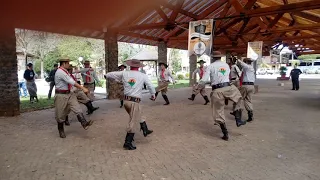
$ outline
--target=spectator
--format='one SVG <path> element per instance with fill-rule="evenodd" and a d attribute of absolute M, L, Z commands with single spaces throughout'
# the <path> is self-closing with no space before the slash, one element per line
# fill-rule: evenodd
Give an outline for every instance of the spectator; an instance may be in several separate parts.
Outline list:
<path fill-rule="evenodd" d="M 30 102 L 32 103 L 34 102 L 34 98 L 36 98 L 36 102 L 38 102 L 37 91 L 37 87 L 35 81 L 35 73 L 33 69 L 33 65 L 34 64 L 31 63 L 27 64 L 27 68 L 24 73 L 24 79 L 26 80 L 26 84 L 30 97 Z"/>
<path fill-rule="evenodd" d="M 54 80 L 55 74 L 58 68 L 58 64 L 54 64 L 54 69 L 50 71 L 52 72 L 49 73 L 49 77 L 50 87 L 48 95 L 48 99 L 51 99 L 52 92 L 54 85 L 55 87 L 55 82 Z"/>
<path fill-rule="evenodd" d="M 27 97 L 28 95 L 27 88 L 26 90 L 26 85 L 24 77 L 24 70 L 20 70 L 22 69 L 19 67 L 18 68 L 18 77 L 19 93 L 20 98 L 22 95 L 21 89 L 22 89 L 24 96 L 22 97 Z"/>
<path fill-rule="evenodd" d="M 302 71 L 300 69 L 299 70 L 295 64 L 294 69 L 291 70 L 290 76 L 292 80 L 292 90 L 294 90 L 298 91 L 299 89 L 299 77 L 301 73 L 302 75 Z"/>

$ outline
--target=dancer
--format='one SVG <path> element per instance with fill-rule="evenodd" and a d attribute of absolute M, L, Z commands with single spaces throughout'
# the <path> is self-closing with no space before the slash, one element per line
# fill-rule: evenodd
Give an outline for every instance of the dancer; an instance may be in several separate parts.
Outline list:
<path fill-rule="evenodd" d="M 58 124 L 58 128 L 59 134 L 61 138 L 66 138 L 66 136 L 64 130 L 64 123 L 68 114 L 72 111 L 76 114 L 78 120 L 81 124 L 83 128 L 87 130 L 91 124 L 92 126 L 93 121 L 87 121 L 84 116 L 81 109 L 80 105 L 77 100 L 75 93 L 71 93 L 71 90 L 72 86 L 73 86 L 79 89 L 83 90 L 84 93 L 88 93 L 89 91 L 87 88 L 83 87 L 77 83 L 75 81 L 68 72 L 67 69 L 68 69 L 70 65 L 69 64 L 70 60 L 68 59 L 60 59 L 59 62 L 60 62 L 60 66 L 57 70 L 55 76 L 55 97 L 54 101 L 55 109 L 55 117 Z"/>
<path fill-rule="evenodd" d="M 249 58 L 245 58 L 244 61 L 238 60 L 238 64 L 239 62 L 242 67 L 243 71 L 243 79 L 242 86 L 240 89 L 241 94 L 244 100 L 244 105 L 248 113 L 248 118 L 247 122 L 249 122 L 253 121 L 253 114 L 252 95 L 254 94 L 255 90 L 254 86 L 255 80 L 255 72 L 254 68 L 252 64 L 253 60 Z"/>
<path fill-rule="evenodd" d="M 84 88 L 85 86 L 90 91 L 88 95 L 88 96 L 93 102 L 94 98 L 94 93 L 95 85 L 95 81 L 100 84 L 100 82 L 97 76 L 96 77 L 96 72 L 90 66 L 90 61 L 86 60 L 84 63 L 84 65 L 85 67 L 79 71 L 81 72 L 84 84 Z"/>
<path fill-rule="evenodd" d="M 151 82 L 148 78 L 148 76 L 140 72 L 139 73 L 139 68 L 144 66 L 143 63 L 135 59 L 130 60 L 126 60 L 126 64 L 131 67 L 129 71 L 125 71 L 111 72 L 106 74 L 105 77 L 109 79 L 113 79 L 120 82 L 123 82 L 124 88 L 124 105 L 125 109 L 130 116 L 129 123 L 127 129 L 127 133 L 123 147 L 128 150 L 133 150 L 137 148 L 132 142 L 134 139 L 135 132 L 134 130 L 134 126 L 137 121 L 140 121 L 140 127 L 145 137 L 154 131 L 148 129 L 147 125 L 141 113 L 141 108 L 140 104 L 142 94 L 142 90 L 143 84 L 146 84 L 148 88 L 151 95 L 152 100 L 155 98 L 154 93 L 155 95 L 155 90 Z"/>
<path fill-rule="evenodd" d="M 157 85 L 156 90 L 155 99 L 152 99 L 155 101 L 157 97 L 159 92 L 161 91 L 162 96 L 166 103 L 163 105 L 168 105 L 170 104 L 169 100 L 167 96 L 168 86 L 170 82 L 170 77 L 173 82 L 174 85 L 175 81 L 173 77 L 171 72 L 167 69 L 168 65 L 164 63 L 159 63 L 160 68 L 158 80 L 158 87 Z"/>
<path fill-rule="evenodd" d="M 236 125 L 239 127 L 246 124 L 246 122 L 241 120 L 242 112 L 240 107 L 241 101 L 241 95 L 239 91 L 235 86 L 230 84 L 229 76 L 230 70 L 229 65 L 225 62 L 221 61 L 221 57 L 212 57 L 213 63 L 207 67 L 207 70 L 202 78 L 199 83 L 204 84 L 208 82 L 211 82 L 212 87 L 211 100 L 213 115 L 215 122 L 220 125 L 223 135 L 222 139 L 228 141 L 229 137 L 227 128 L 225 122 L 225 112 L 224 114 L 225 99 L 227 98 L 236 103 L 235 112 Z"/>
<path fill-rule="evenodd" d="M 210 102 L 206 93 L 205 89 L 205 85 L 204 85 L 197 83 L 193 86 L 193 92 L 190 98 L 188 98 L 189 100 L 194 101 L 195 98 L 198 93 L 200 93 L 203 97 L 205 101 L 205 104 L 203 105 L 207 105 Z M 205 61 L 201 60 L 200 61 L 196 62 L 200 64 L 200 67 L 195 70 L 192 75 L 192 79 L 196 79 L 195 75 L 198 74 L 200 78 L 200 80 L 201 80 L 205 72 L 204 63 L 206 63 Z"/>

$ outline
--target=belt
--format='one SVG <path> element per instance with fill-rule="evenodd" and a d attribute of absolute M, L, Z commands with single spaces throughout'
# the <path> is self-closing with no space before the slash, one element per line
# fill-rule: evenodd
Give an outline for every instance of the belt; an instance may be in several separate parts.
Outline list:
<path fill-rule="evenodd" d="M 84 83 L 84 85 L 93 85 L 95 83 Z"/>
<path fill-rule="evenodd" d="M 236 80 L 238 78 L 231 78 L 231 80 Z"/>
<path fill-rule="evenodd" d="M 230 86 L 230 82 L 227 82 L 218 84 L 212 86 L 212 90 L 213 90 L 225 87 Z"/>
<path fill-rule="evenodd" d="M 60 90 L 56 89 L 55 92 L 57 94 L 69 94 L 70 92 L 70 90 Z"/>
<path fill-rule="evenodd" d="M 254 82 L 243 82 L 242 85 L 254 85 Z"/>
<path fill-rule="evenodd" d="M 124 100 L 130 101 L 138 103 L 142 100 L 139 98 L 128 96 L 124 96 Z"/>

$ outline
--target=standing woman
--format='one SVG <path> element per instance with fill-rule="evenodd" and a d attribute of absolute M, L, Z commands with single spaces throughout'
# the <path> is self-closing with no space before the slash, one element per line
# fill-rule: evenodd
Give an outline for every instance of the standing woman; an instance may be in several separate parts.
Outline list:
<path fill-rule="evenodd" d="M 37 91 L 37 87 L 35 81 L 35 73 L 33 69 L 33 65 L 34 64 L 31 63 L 27 64 L 27 68 L 24 73 L 24 78 L 26 81 L 27 88 L 30 96 L 30 102 L 32 103 L 34 102 L 34 98 L 36 98 L 36 102 L 38 102 Z"/>

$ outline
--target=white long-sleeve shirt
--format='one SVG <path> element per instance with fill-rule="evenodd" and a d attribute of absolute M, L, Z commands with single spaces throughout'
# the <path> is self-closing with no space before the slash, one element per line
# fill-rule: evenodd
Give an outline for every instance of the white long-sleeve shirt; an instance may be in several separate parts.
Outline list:
<path fill-rule="evenodd" d="M 74 86 L 75 82 L 68 72 L 67 71 L 66 69 L 65 71 L 60 68 L 58 68 L 55 74 L 55 79 L 54 77 L 55 83 L 55 88 L 59 90 L 71 90 L 68 85 L 70 84 L 70 85 Z"/>
<path fill-rule="evenodd" d="M 199 82 L 202 84 L 204 84 L 210 82 L 211 84 L 211 86 L 223 83 L 230 82 L 229 77 L 230 72 L 230 68 L 228 64 L 219 60 L 214 62 L 208 66 L 205 73 L 203 77 Z"/>
<path fill-rule="evenodd" d="M 106 74 L 105 77 L 109 79 L 114 79 L 115 81 L 122 82 L 124 87 L 124 95 L 139 98 L 141 98 L 142 94 L 142 89 L 145 83 L 148 88 L 151 95 L 155 95 L 156 92 L 154 87 L 150 80 L 149 80 L 147 75 L 142 73 L 138 71 L 117 71 L 115 72 L 111 72 Z"/>
<path fill-rule="evenodd" d="M 84 83 L 90 83 L 88 84 L 94 83 L 94 81 L 100 82 L 99 81 L 99 80 L 97 76 L 96 75 L 95 71 L 90 68 L 84 68 L 80 70 L 83 80 Z"/>
<path fill-rule="evenodd" d="M 243 68 L 243 82 L 253 82 L 254 84 L 255 80 L 255 71 L 252 65 L 249 65 L 240 60 L 237 61 L 241 64 L 241 65 Z"/>
<path fill-rule="evenodd" d="M 162 73 L 162 71 L 161 69 L 159 72 L 158 77 L 160 81 L 170 81 L 170 77 L 173 82 L 175 81 L 170 70 L 166 69 L 165 68 L 164 73 Z M 162 74 L 165 76 L 163 78 Z"/>
<path fill-rule="evenodd" d="M 239 80 L 239 76 L 240 77 L 242 72 L 241 71 L 238 66 L 234 64 L 234 65 L 231 66 L 231 70 L 230 73 L 231 79 L 234 79 Z"/>

